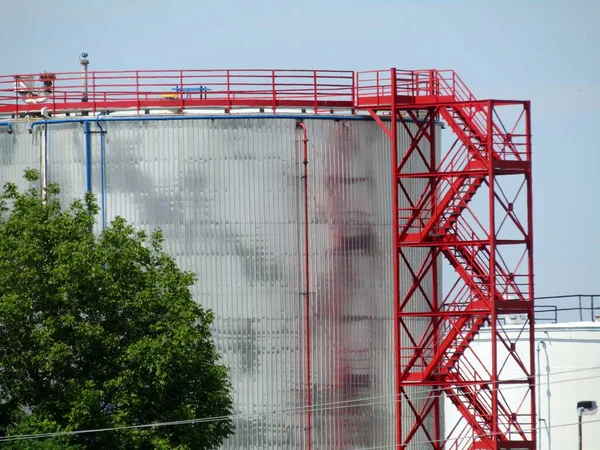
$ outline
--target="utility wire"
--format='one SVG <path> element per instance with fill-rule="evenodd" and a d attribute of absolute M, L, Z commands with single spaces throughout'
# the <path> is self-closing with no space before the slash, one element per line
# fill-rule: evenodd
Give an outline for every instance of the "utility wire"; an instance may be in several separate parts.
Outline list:
<path fill-rule="evenodd" d="M 453 438 L 436 441 L 430 440 L 410 443 L 402 448 L 409 448 L 412 446 L 418 446 L 428 444 L 440 443 L 444 442 L 455 442 L 465 440 L 471 441 L 473 438 L 473 436 L 465 436 L 461 437 Z M 354 450 L 380 450 L 384 449 L 397 448 L 397 444 L 388 444 L 388 445 L 373 447 L 363 447 L 357 448 Z M 579 422 L 572 422 L 564 424 L 554 425 L 550 427 L 551 429 L 575 426 L 579 426 Z M 476 437 L 494 437 L 495 435 L 502 434 L 502 432 L 495 433 L 477 434 Z M 585 424 L 596 423 L 600 422 L 600 419 L 596 419 L 594 420 L 589 420 L 585 421 Z M 534 428 L 529 428 L 527 429 L 523 429 L 524 432 L 533 432 Z"/>
<path fill-rule="evenodd" d="M 397 403 L 396 394 L 386 395 L 387 396 L 369 397 L 352 400 L 318 404 L 314 405 L 310 408 L 305 406 L 299 407 L 244 414 L 189 419 L 183 420 L 114 427 L 95 429 L 79 430 L 45 433 L 14 435 L 0 438 L 0 443 L 18 440 L 33 439 L 105 432 L 138 429 L 143 429 L 193 424 L 200 423 L 209 423 L 230 420 L 238 420 L 260 416 L 287 413 L 301 413 L 309 410 L 312 412 L 319 412 L 331 410 Z M 594 376 L 578 378 L 571 378 L 564 380 L 557 380 L 549 384 L 558 384 L 600 378 L 600 374 Z M 600 369 L 600 366 L 595 366 L 554 373 L 553 375 L 559 375 L 571 373 L 577 373 L 591 370 Z M 536 385 L 534 384 L 507 386 L 504 390 L 528 387 Z M 431 389 L 427 395 L 422 397 L 410 397 L 411 402 L 421 399 L 426 399 L 430 397 L 430 392 L 437 389 Z M 389 399 L 394 396 L 394 399 L 378 402 L 370 402 L 369 400 Z"/>

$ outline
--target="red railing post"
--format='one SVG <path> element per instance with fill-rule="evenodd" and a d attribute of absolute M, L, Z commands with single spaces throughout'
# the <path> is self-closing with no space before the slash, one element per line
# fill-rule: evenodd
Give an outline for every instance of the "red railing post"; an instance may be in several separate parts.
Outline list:
<path fill-rule="evenodd" d="M 52 113 L 56 115 L 56 78 L 55 76 L 52 89 Z"/>
<path fill-rule="evenodd" d="M 271 71 L 272 92 L 272 112 L 274 113 L 276 112 L 277 100 L 276 101 L 277 96 L 276 83 L 276 79 L 275 70 Z"/>
<path fill-rule="evenodd" d="M 136 70 L 135 74 L 136 78 L 136 108 L 139 115 L 140 109 L 140 98 L 139 79 L 139 71 Z"/>
<path fill-rule="evenodd" d="M 433 70 L 429 70 L 429 95 L 433 96 L 435 95 L 434 82 L 434 72 Z"/>
<path fill-rule="evenodd" d="M 15 81 L 14 86 L 15 86 L 14 91 L 15 104 L 16 118 L 20 117 L 19 116 L 19 105 L 18 100 L 19 102 L 18 89 L 18 79 L 19 78 L 15 77 Z"/>
<path fill-rule="evenodd" d="M 184 96 L 184 79 L 183 72 L 184 71 L 180 70 L 180 90 L 181 108 L 181 112 L 183 112 L 184 108 L 185 101 Z"/>
<path fill-rule="evenodd" d="M 95 76 L 95 72 L 93 72 L 91 73 L 92 77 L 92 109 L 94 114 L 96 114 L 96 89 Z"/>
<path fill-rule="evenodd" d="M 317 114 L 318 112 L 318 88 L 317 71 L 313 69 L 313 85 L 314 105 L 314 113 Z"/>
<path fill-rule="evenodd" d="M 413 92 L 414 90 L 413 96 L 415 97 L 419 95 L 420 95 L 420 73 L 418 72 L 413 72 Z"/>
<path fill-rule="evenodd" d="M 354 71 L 352 71 L 352 75 L 351 96 L 352 112 L 353 116 L 355 114 L 358 107 L 358 95 L 357 88 L 358 90 L 357 81 L 357 73 Z"/>
<path fill-rule="evenodd" d="M 391 100 L 393 104 L 397 104 L 398 86 L 397 70 L 394 67 L 394 69 L 390 71 L 390 75 L 391 79 L 390 81 L 391 85 L 390 91 L 391 89 Z"/>
<path fill-rule="evenodd" d="M 230 114 L 232 105 L 231 100 L 231 95 L 230 74 L 230 70 L 226 70 L 226 81 L 227 87 L 226 85 L 227 93 L 227 113 Z"/>
<path fill-rule="evenodd" d="M 454 71 L 452 71 L 452 95 L 454 100 L 456 100 L 456 72 Z"/>

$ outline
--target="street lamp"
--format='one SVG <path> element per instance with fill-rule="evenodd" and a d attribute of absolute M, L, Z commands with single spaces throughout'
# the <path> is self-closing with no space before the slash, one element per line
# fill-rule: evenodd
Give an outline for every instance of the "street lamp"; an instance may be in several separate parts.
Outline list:
<path fill-rule="evenodd" d="M 578 420 L 579 450 L 583 450 L 582 443 L 582 419 L 583 415 L 593 415 L 597 413 L 598 407 L 596 401 L 591 401 L 579 401 L 577 404 Z"/>

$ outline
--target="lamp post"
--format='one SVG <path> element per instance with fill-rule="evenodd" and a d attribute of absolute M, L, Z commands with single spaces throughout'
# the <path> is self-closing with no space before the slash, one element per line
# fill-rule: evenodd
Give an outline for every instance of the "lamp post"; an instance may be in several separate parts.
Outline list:
<path fill-rule="evenodd" d="M 596 401 L 591 401 L 580 401 L 577 403 L 578 421 L 578 449 L 583 450 L 582 437 L 582 419 L 583 415 L 595 415 L 598 409 Z"/>
<path fill-rule="evenodd" d="M 88 102 L 88 64 L 89 66 L 88 53 L 80 53 L 80 63 L 82 67 L 83 85 L 82 98 L 82 102 Z"/>

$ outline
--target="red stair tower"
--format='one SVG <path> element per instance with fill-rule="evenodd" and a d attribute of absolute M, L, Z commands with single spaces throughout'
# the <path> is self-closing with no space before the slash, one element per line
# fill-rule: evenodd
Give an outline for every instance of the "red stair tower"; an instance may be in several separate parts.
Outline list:
<path fill-rule="evenodd" d="M 532 224 L 530 103 L 526 101 L 477 100 L 453 71 L 403 71 L 392 70 L 357 73 L 357 109 L 367 109 L 391 140 L 396 253 L 394 258 L 396 387 L 397 448 L 403 449 L 418 443 L 434 449 L 535 449 L 535 425 Z M 440 403 L 444 395 L 450 399 L 462 416 L 454 428 L 443 432 Z M 451 290 L 443 297 L 439 291 L 438 284 L 441 256 L 454 270 L 457 277 Z M 454 132 L 454 142 L 441 154 L 436 139 L 436 123 L 441 120 Z M 489 334 L 490 360 L 486 361 L 471 348 L 471 343 L 482 330 Z M 398 127 L 403 127 L 412 139 L 408 148 L 399 148 Z M 508 327 L 502 319 L 513 314 L 522 319 Z M 427 304 L 426 310 L 415 311 L 412 300 Z M 415 247 L 424 257 L 415 264 Z M 410 428 L 402 419 L 409 418 Z"/>

